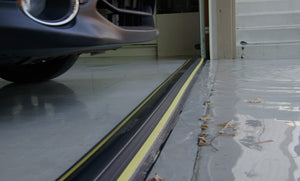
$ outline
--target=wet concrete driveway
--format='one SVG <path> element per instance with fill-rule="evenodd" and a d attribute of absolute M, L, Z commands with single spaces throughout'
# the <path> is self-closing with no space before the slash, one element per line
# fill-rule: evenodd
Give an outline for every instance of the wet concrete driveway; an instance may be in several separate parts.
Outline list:
<path fill-rule="evenodd" d="M 196 166 L 194 180 L 212 181 L 229 180 L 236 180 L 251 181 L 256 180 L 263 181 L 270 180 L 274 181 L 293 180 L 299 180 L 300 176 L 300 108 L 300 60 L 221 60 L 219 61 L 214 61 L 216 68 L 216 74 L 209 106 L 207 114 L 212 115 L 213 119 L 207 121 L 209 128 L 205 131 L 209 136 L 207 140 L 213 139 L 212 143 L 215 148 L 208 146 L 203 146 L 199 148 L 199 156 Z M 224 131 L 225 134 L 218 136 L 218 133 L 223 127 L 217 124 L 227 123 L 232 120 L 230 124 Z"/>

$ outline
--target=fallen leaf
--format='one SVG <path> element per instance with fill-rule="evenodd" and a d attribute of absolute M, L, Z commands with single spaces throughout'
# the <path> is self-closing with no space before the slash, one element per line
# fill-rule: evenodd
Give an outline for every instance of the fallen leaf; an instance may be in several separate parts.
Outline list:
<path fill-rule="evenodd" d="M 211 143 L 213 142 L 207 142 L 204 137 L 199 137 L 198 144 L 198 146 L 210 146 L 214 148 L 214 149 L 218 151 L 218 149 Z"/>
<path fill-rule="evenodd" d="M 226 127 L 227 129 L 227 127 L 232 128 L 235 130 L 237 130 L 237 127 L 233 126 L 231 123 L 227 122 L 225 123 L 217 124 L 218 127 L 224 127 L 222 128 Z"/>
<path fill-rule="evenodd" d="M 224 130 L 228 127 L 233 125 L 230 124 L 234 121 L 232 120 L 230 121 L 224 125 L 224 126 L 219 132 L 219 134 L 224 134 Z"/>
<path fill-rule="evenodd" d="M 226 123 L 225 123 L 220 124 L 216 125 L 223 128 L 218 132 L 219 135 L 230 136 L 236 136 L 236 134 L 232 133 L 227 133 L 224 131 L 228 128 L 232 128 L 233 130 L 237 130 L 237 129 L 236 127 L 232 125 L 232 122 L 235 120 L 232 120 Z"/>
<path fill-rule="evenodd" d="M 201 121 L 205 121 L 209 120 L 213 118 L 213 116 L 209 115 L 204 115 L 206 116 L 202 116 L 204 117 L 199 119 Z"/>
<path fill-rule="evenodd" d="M 200 133 L 199 136 L 200 137 L 205 137 L 203 138 L 208 137 L 208 134 L 204 133 Z"/>
<path fill-rule="evenodd" d="M 203 130 L 206 130 L 210 127 L 206 124 L 202 124 L 201 127 Z"/>
<path fill-rule="evenodd" d="M 258 97 L 258 98 L 251 100 L 248 101 L 248 103 L 262 103 L 264 100 L 262 98 Z"/>
<path fill-rule="evenodd" d="M 267 141 L 257 142 L 254 143 L 248 145 L 251 146 L 252 146 L 260 144 L 268 143 L 275 142 L 272 140 L 265 140 Z"/>
<path fill-rule="evenodd" d="M 210 146 L 214 148 L 214 149 L 218 151 L 218 150 L 212 143 L 212 142 L 216 137 L 213 138 L 213 140 L 212 138 L 210 142 L 206 141 L 205 137 L 209 136 L 208 135 L 204 133 L 200 133 L 198 137 L 198 146 Z"/>
<path fill-rule="evenodd" d="M 204 137 L 200 137 L 199 135 L 198 141 L 198 145 L 201 146 L 206 146 L 212 144 L 208 142 L 207 142 L 205 138 Z"/>

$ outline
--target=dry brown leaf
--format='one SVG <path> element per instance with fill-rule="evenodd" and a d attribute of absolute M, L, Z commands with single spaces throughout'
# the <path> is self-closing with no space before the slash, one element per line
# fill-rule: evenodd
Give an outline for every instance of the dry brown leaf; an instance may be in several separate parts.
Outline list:
<path fill-rule="evenodd" d="M 214 149 L 218 151 L 218 150 L 212 143 L 213 139 L 212 138 L 211 142 L 207 142 L 205 138 L 206 137 L 200 137 L 199 135 L 198 142 L 198 146 L 210 146 L 214 148 Z"/>
<path fill-rule="evenodd" d="M 229 127 L 227 128 L 234 128 L 232 129 L 237 130 L 237 127 L 233 126 L 231 123 L 227 122 L 225 123 L 217 124 L 218 127 L 224 127 L 222 128 L 227 127 L 225 128 Z"/>
<path fill-rule="evenodd" d="M 204 133 L 200 133 L 199 136 L 200 137 L 204 137 L 204 138 L 208 137 L 208 134 Z"/>
<path fill-rule="evenodd" d="M 206 139 L 203 137 L 199 137 L 199 142 L 202 142 L 207 143 Z"/>
<path fill-rule="evenodd" d="M 201 127 L 201 129 L 206 130 L 210 127 L 206 124 L 202 124 Z"/>
<path fill-rule="evenodd" d="M 198 146 L 210 146 L 214 148 L 214 149 L 218 151 L 218 150 L 212 143 L 212 142 L 217 136 L 213 138 L 212 138 L 210 142 L 206 141 L 206 138 L 208 135 L 204 133 L 200 133 L 198 137 Z"/>
<path fill-rule="evenodd" d="M 146 181 L 163 181 L 164 179 L 157 175 L 159 174 L 155 173 L 155 177 L 149 179 Z"/>
<path fill-rule="evenodd" d="M 214 117 L 210 115 L 206 115 L 204 116 L 198 120 L 202 121 L 206 121 L 209 120 L 213 118 Z"/>
<path fill-rule="evenodd" d="M 199 135 L 198 141 L 198 145 L 201 146 L 206 146 L 212 144 L 206 141 L 205 137 L 200 137 Z"/>
<path fill-rule="evenodd" d="M 251 146 L 252 146 L 260 144 L 268 143 L 275 142 L 272 140 L 265 140 L 267 141 L 257 142 L 254 143 L 248 145 Z"/>
<path fill-rule="evenodd" d="M 258 97 L 258 98 L 251 100 L 248 101 L 248 103 L 262 103 L 264 100 L 262 98 Z"/>
<path fill-rule="evenodd" d="M 224 134 L 224 130 L 228 127 L 233 125 L 230 124 L 234 121 L 232 120 L 227 123 L 225 125 L 219 132 L 219 134 Z"/>
<path fill-rule="evenodd" d="M 232 128 L 233 130 L 237 130 L 237 129 L 236 127 L 232 125 L 232 122 L 235 120 L 232 120 L 226 123 L 219 124 L 216 126 L 223 127 L 218 133 L 219 135 L 230 136 L 236 136 L 236 134 L 232 133 L 227 133 L 224 131 L 228 128 Z"/>

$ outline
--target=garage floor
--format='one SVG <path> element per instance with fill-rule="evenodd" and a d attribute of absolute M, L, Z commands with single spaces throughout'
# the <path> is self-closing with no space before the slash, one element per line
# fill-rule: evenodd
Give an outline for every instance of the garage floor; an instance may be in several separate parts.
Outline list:
<path fill-rule="evenodd" d="M 187 180 L 199 181 L 240 180 L 299 180 L 300 176 L 300 142 L 299 130 L 300 120 L 300 78 L 299 60 L 222 60 L 218 61 L 209 61 L 200 73 L 184 106 L 183 111 L 175 128 L 168 140 L 149 176 L 149 179 L 157 173 L 166 180 L 178 181 Z M 103 60 L 82 58 L 69 72 L 53 81 L 31 85 L 14 85 L 0 79 L 1 116 L 0 121 L 0 170 L 1 180 L 54 180 L 74 163 L 146 97 L 153 90 L 182 64 L 187 59 L 181 58 L 156 60 L 155 58 L 110 58 Z M 198 147 L 198 136 L 201 132 L 209 135 L 205 139 L 213 145 Z M 207 114 L 212 117 L 204 122 L 197 120 Z M 208 130 L 201 130 L 202 124 L 207 124 Z M 217 124 L 224 124 L 228 127 L 223 129 Z M 223 131 L 224 135 L 219 135 L 219 131 Z"/>
<path fill-rule="evenodd" d="M 156 172 L 163 178 L 174 181 L 188 180 L 197 181 L 244 180 L 253 180 L 260 181 L 273 180 L 280 181 L 284 180 L 293 181 L 300 180 L 300 81 L 300 75 L 299 60 L 289 60 L 230 60 L 208 61 L 210 76 L 216 71 L 210 101 L 207 105 L 206 115 L 212 117 L 204 122 L 198 120 L 197 114 L 203 113 L 203 107 L 194 101 L 200 97 L 198 101 L 203 102 L 199 93 L 203 90 L 203 86 L 198 87 L 203 78 L 198 79 L 194 87 L 199 91 L 192 90 L 179 121 L 168 141 L 149 177 L 153 177 Z M 199 133 L 205 133 L 209 136 L 204 138 L 212 145 L 199 147 L 197 157 L 195 151 Z M 200 130 L 199 124 L 207 124 L 206 130 Z M 218 131 L 224 132 L 221 136 Z"/>
<path fill-rule="evenodd" d="M 0 80 L 0 110 L 1 114 L 0 121 L 0 173 L 2 181 L 25 180 L 55 180 L 82 156 L 128 114 L 148 95 L 156 88 L 172 73 L 185 62 L 186 58 L 159 59 L 149 57 L 129 58 L 106 58 L 102 61 L 97 58 L 81 58 L 72 69 L 62 76 L 52 81 L 38 84 L 31 84 L 19 85 Z"/>

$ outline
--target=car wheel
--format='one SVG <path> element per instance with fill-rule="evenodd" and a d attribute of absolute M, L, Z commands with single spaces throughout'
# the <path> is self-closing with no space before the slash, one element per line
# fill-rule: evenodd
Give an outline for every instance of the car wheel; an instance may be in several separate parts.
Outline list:
<path fill-rule="evenodd" d="M 68 55 L 64 56 L 54 57 L 39 59 L 29 60 L 30 63 L 24 64 L 16 64 L 10 65 L 0 66 L 0 77 L 6 80 L 14 82 L 34 82 L 45 81 L 56 77 L 64 73 L 65 72 L 74 64 L 78 57 L 78 55 Z"/>

